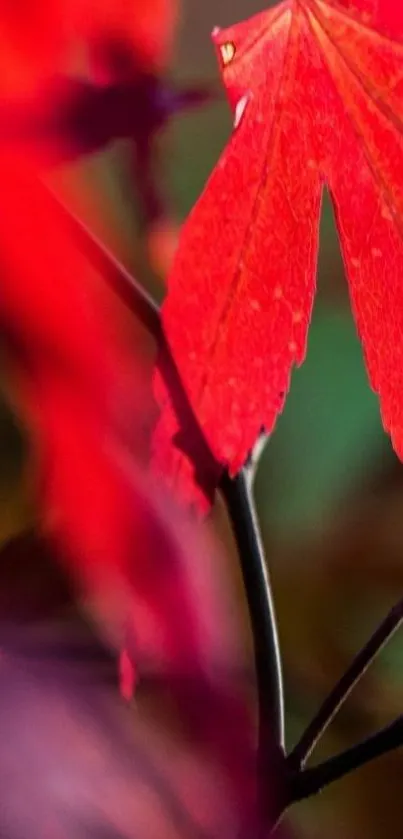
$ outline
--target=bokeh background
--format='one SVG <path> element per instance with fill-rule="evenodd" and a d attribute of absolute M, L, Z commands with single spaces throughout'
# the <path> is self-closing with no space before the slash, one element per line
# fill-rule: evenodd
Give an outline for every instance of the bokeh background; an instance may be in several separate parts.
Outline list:
<path fill-rule="evenodd" d="M 403 472 L 381 427 L 377 401 L 368 384 L 362 354 L 353 323 L 330 203 L 326 198 L 323 209 L 318 290 L 305 365 L 294 373 L 286 408 L 262 456 L 256 480 L 256 499 L 276 600 L 285 676 L 288 742 L 291 746 L 324 696 L 385 612 L 401 595 L 403 580 Z M 295 835 L 301 839 L 374 839 L 386 835 L 391 839 L 401 839 L 403 832 L 401 797 L 403 786 L 403 755 L 401 751 L 380 760 L 329 789 L 318 798 L 296 808 L 289 818 Z M 77 166 L 60 168 L 54 179 L 74 195 L 78 169 L 99 196 L 96 218 L 92 201 L 79 206 L 84 217 L 132 270 L 160 298 L 165 288 L 150 266 L 125 173 L 126 146 L 122 144 Z M 163 180 L 170 203 L 173 223 L 184 218 L 199 194 L 231 130 L 231 118 L 223 96 L 216 102 L 188 115 L 176 118 L 163 136 Z M 356 689 L 326 737 L 315 758 L 343 749 L 401 713 L 403 690 L 402 665 L 402 638 L 398 633 Z M 219 85 L 215 56 L 210 41 L 212 26 L 225 25 L 253 14 L 268 5 L 249 0 L 183 0 L 172 73 L 180 81 L 203 80 Z M 3 543 L 31 524 L 34 517 L 25 438 L 5 398 L 0 418 L 1 482 L 0 526 Z M 9 391 L 9 374 L 4 366 L 4 391 Z"/>

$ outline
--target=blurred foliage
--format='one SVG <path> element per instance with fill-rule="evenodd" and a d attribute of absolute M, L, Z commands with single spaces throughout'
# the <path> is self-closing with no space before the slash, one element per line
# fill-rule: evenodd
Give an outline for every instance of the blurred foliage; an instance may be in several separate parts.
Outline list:
<path fill-rule="evenodd" d="M 292 741 L 388 607 L 400 597 L 403 580 L 403 473 L 382 430 L 377 401 L 368 386 L 361 350 L 352 320 L 330 205 L 326 198 L 322 220 L 319 291 L 310 333 L 307 363 L 293 375 L 291 393 L 282 417 L 264 452 L 257 478 L 257 500 L 275 591 L 284 658 L 288 725 Z M 381 839 L 398 839 L 402 836 L 400 798 L 403 779 L 403 755 L 397 752 L 334 786 L 322 796 L 297 808 L 290 818 L 296 837 L 315 839 Z M 225 99 L 197 114 L 178 119 L 165 136 L 166 189 L 171 195 L 174 216 L 182 219 L 197 198 L 231 128 Z M 81 171 L 97 191 L 97 231 L 107 243 L 160 297 L 164 288 L 149 269 L 136 216 L 136 206 L 128 187 L 125 148 L 120 146 L 83 164 Z M 397 637 L 354 693 L 320 750 L 321 755 L 344 748 L 401 711 L 403 694 L 401 638 Z M 203 1 L 185 0 L 174 74 L 184 79 L 212 77 L 219 84 L 209 33 L 215 24 L 225 25 L 256 12 L 266 4 L 240 0 Z M 31 520 L 30 488 L 25 476 L 25 440 L 5 406 L 0 411 L 0 446 L 2 455 L 0 525 L 4 541 Z M 55 176 L 89 223 L 95 220 L 94 208 L 80 201 L 75 167 L 67 167 Z M 104 216 L 101 228 L 98 211 L 101 205 Z"/>

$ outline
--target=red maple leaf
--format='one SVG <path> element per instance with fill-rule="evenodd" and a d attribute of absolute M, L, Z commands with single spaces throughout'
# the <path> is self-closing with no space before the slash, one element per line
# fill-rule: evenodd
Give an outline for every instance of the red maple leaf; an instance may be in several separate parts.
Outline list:
<path fill-rule="evenodd" d="M 390 432 L 396 452 L 403 457 L 403 373 L 400 360 L 403 350 L 403 253 L 402 230 L 403 196 L 403 45 L 391 35 L 396 12 L 395 3 L 360 0 L 343 4 L 328 0 L 289 0 L 244 22 L 213 34 L 234 116 L 233 134 L 204 191 L 184 227 L 162 314 L 167 341 L 198 423 L 216 460 L 233 475 L 244 465 L 262 430 L 270 434 L 283 407 L 292 368 L 304 360 L 315 287 L 321 195 L 325 184 L 332 198 L 356 323 L 362 341 L 371 385 L 379 393 L 384 427 Z M 193 466 L 188 456 L 191 446 L 186 438 L 181 452 L 171 442 L 183 429 L 161 371 L 156 375 L 156 392 L 163 411 L 155 440 L 157 461 L 183 494 L 194 497 Z M 394 29 L 400 36 L 402 14 Z M 214 488 L 203 486 L 206 495 Z"/>

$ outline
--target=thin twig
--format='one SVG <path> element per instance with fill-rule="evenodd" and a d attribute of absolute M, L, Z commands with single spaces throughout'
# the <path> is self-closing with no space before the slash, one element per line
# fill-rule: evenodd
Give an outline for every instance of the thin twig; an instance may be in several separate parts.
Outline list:
<path fill-rule="evenodd" d="M 318 742 L 340 708 L 379 652 L 385 645 L 398 628 L 403 620 L 403 599 L 391 609 L 391 610 L 365 645 L 356 656 L 350 666 L 325 700 L 299 741 L 288 757 L 289 765 L 295 770 L 303 767 Z"/>
<path fill-rule="evenodd" d="M 291 803 L 313 796 L 335 781 L 340 779 L 375 759 L 403 745 L 403 716 L 400 716 L 391 724 L 362 742 L 314 767 L 295 772 L 290 794 Z"/>
<path fill-rule="evenodd" d="M 103 273 L 112 289 L 122 301 L 138 318 L 147 331 L 158 340 L 161 335 L 161 325 L 159 307 L 151 296 L 123 265 L 71 209 L 67 207 L 51 188 L 45 187 L 55 202 L 56 210 L 61 213 L 69 226 L 78 244 L 91 262 L 95 269 Z"/>

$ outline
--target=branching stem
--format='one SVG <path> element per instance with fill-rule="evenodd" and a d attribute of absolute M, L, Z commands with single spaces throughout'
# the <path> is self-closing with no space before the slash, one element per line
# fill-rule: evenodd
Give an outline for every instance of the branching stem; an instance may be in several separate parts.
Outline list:
<path fill-rule="evenodd" d="M 354 659 L 352 663 L 320 707 L 317 713 L 288 758 L 289 765 L 295 770 L 303 767 L 317 744 L 354 687 L 364 674 L 379 652 L 385 645 L 399 627 L 403 619 L 403 599 L 393 607 L 368 641 Z"/>
<path fill-rule="evenodd" d="M 330 758 L 317 766 L 296 772 L 291 785 L 290 800 L 294 802 L 313 796 L 335 781 L 340 779 L 375 759 L 403 745 L 403 716 L 400 716 L 391 724 L 362 742 L 336 756 Z"/>

